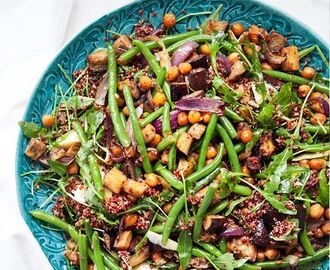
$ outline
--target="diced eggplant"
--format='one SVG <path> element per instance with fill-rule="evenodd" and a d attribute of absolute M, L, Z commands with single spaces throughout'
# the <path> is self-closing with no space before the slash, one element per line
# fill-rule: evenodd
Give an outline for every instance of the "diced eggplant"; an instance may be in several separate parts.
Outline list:
<path fill-rule="evenodd" d="M 145 143 L 149 143 L 150 142 L 155 138 L 156 134 L 156 130 L 154 126 L 150 124 L 146 125 L 142 130 L 142 133 Z"/>
<path fill-rule="evenodd" d="M 47 146 L 46 145 L 42 140 L 34 138 L 32 138 L 29 143 L 25 151 L 25 154 L 29 157 L 34 160 L 37 160 L 44 155 L 47 150 Z"/>
<path fill-rule="evenodd" d="M 137 223 L 138 219 L 138 215 L 134 213 L 132 214 L 128 214 L 124 216 L 124 221 L 123 219 L 124 225 L 124 227 L 125 229 L 129 227 L 133 226 Z"/>
<path fill-rule="evenodd" d="M 72 144 L 67 150 L 65 154 L 66 156 L 71 157 L 75 157 L 77 154 L 80 148 L 80 145 L 82 144 L 78 143 L 74 143 L 76 144 Z"/>
<path fill-rule="evenodd" d="M 133 47 L 132 43 L 128 36 L 126 35 L 121 35 L 114 41 L 113 46 L 115 49 L 117 54 L 121 54 L 127 50 Z"/>
<path fill-rule="evenodd" d="M 108 189 L 117 194 L 119 194 L 123 185 L 124 182 L 127 181 L 127 177 L 123 172 L 119 170 L 115 167 L 114 167 L 105 175 L 104 180 L 104 184 Z"/>
<path fill-rule="evenodd" d="M 227 220 L 228 219 L 223 216 L 217 215 L 208 215 L 204 218 L 203 223 L 203 230 L 209 233 L 216 233 L 222 230 L 223 227 Z"/>
<path fill-rule="evenodd" d="M 257 223 L 254 233 L 252 235 L 252 240 L 256 245 L 261 246 L 268 246 L 270 242 L 270 239 L 269 234 L 266 228 L 262 219 L 260 219 Z"/>
<path fill-rule="evenodd" d="M 185 80 L 183 76 L 182 77 L 180 76 L 176 81 L 172 82 L 170 86 L 171 90 L 171 95 L 172 101 L 176 101 L 181 99 L 181 98 L 189 93 L 189 89 L 188 84 Z"/>
<path fill-rule="evenodd" d="M 147 247 L 143 247 L 139 252 L 137 252 L 129 259 L 128 264 L 129 266 L 133 267 L 138 265 L 142 263 L 148 259 L 150 255 L 149 248 L 149 247 L 145 246 Z"/>
<path fill-rule="evenodd" d="M 128 179 L 130 180 L 126 180 L 123 184 L 123 188 L 125 192 L 133 196 L 134 197 L 139 197 L 143 196 L 145 192 L 148 188 L 148 185 L 144 183 L 135 181 Z"/>
<path fill-rule="evenodd" d="M 248 37 L 250 41 L 256 44 L 260 44 L 260 38 L 265 39 L 267 36 L 267 32 L 263 29 L 255 25 L 251 25 L 248 30 Z"/>
<path fill-rule="evenodd" d="M 193 69 L 202 68 L 207 68 L 207 60 L 206 56 L 202 54 L 201 55 L 197 55 L 197 54 L 195 55 L 188 60 L 190 61 L 188 61 L 191 65 Z"/>
<path fill-rule="evenodd" d="M 195 139 L 199 140 L 205 131 L 206 127 L 205 125 L 197 123 L 196 123 L 192 125 L 188 131 L 189 134 Z"/>
<path fill-rule="evenodd" d="M 177 141 L 176 146 L 180 151 L 186 155 L 188 154 L 190 147 L 193 141 L 193 139 L 190 134 L 189 134 L 186 132 L 182 132 Z"/>
<path fill-rule="evenodd" d="M 287 45 L 287 39 L 278 33 L 274 31 L 268 35 L 267 40 L 267 46 L 270 51 L 270 52 L 274 53 L 278 53 L 283 47 Z"/>
<path fill-rule="evenodd" d="M 105 73 L 102 78 L 98 87 L 97 88 L 95 98 L 95 104 L 100 106 L 104 106 L 106 103 L 106 99 L 108 91 L 108 75 L 109 74 Z"/>
<path fill-rule="evenodd" d="M 180 174 L 182 173 L 184 177 L 186 177 L 190 175 L 194 170 L 194 168 L 193 163 L 185 159 L 180 159 L 178 165 L 177 172 L 178 170 Z"/>
<path fill-rule="evenodd" d="M 290 46 L 282 49 L 282 53 L 286 56 L 286 60 L 282 63 L 282 70 L 285 71 L 298 71 L 300 67 L 299 57 L 298 50 L 296 46 Z"/>
<path fill-rule="evenodd" d="M 66 151 L 62 148 L 53 148 L 50 153 L 50 159 L 53 160 L 57 160 L 65 156 Z"/>
<path fill-rule="evenodd" d="M 207 70 L 204 68 L 196 68 L 198 69 L 193 69 L 188 75 L 189 87 L 195 91 L 200 90 L 205 90 L 207 87 Z"/>
<path fill-rule="evenodd" d="M 128 230 L 120 233 L 117 237 L 114 244 L 114 248 L 118 250 L 127 250 L 129 248 L 132 238 L 132 231 L 128 231 Z"/>
<path fill-rule="evenodd" d="M 92 71 L 97 72 L 101 72 L 107 70 L 107 62 L 108 64 L 107 57 L 107 51 L 104 49 L 99 49 L 88 55 L 87 60 L 89 65 L 89 69 Z"/>
<path fill-rule="evenodd" d="M 247 237 L 243 236 L 244 237 L 235 237 L 228 241 L 227 244 L 227 250 L 228 250 L 236 254 L 241 258 L 247 258 L 252 262 L 256 260 L 257 255 L 257 251 L 256 247 Z"/>
<path fill-rule="evenodd" d="M 230 74 L 228 78 L 228 81 L 233 81 L 237 79 L 239 77 L 244 74 L 246 70 L 243 62 L 241 61 L 237 61 L 232 65 Z"/>

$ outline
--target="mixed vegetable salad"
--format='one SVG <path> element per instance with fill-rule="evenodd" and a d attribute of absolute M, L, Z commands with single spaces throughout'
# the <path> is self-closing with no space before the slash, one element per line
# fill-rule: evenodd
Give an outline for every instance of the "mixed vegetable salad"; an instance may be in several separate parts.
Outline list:
<path fill-rule="evenodd" d="M 66 89 L 56 86 L 53 112 L 42 117 L 43 126 L 23 121 L 19 123 L 24 135 L 31 139 L 24 153 L 43 169 L 24 173 L 37 175 L 33 183 L 33 189 L 44 185 L 53 190 L 49 198 L 30 214 L 41 221 L 48 229 L 65 231 L 68 240 L 64 254 L 71 269 L 232 269 L 236 268 L 250 270 L 279 268 L 283 269 L 296 268 L 314 269 L 329 253 L 330 218 L 329 199 L 329 79 L 322 77 L 320 68 L 308 66 L 310 53 L 316 51 L 328 68 L 330 64 L 317 45 L 307 48 L 299 48 L 289 44 L 286 37 L 275 31 L 267 31 L 256 24 L 245 27 L 239 22 L 229 23 L 219 19 L 220 7 L 214 11 L 180 15 L 165 14 L 160 29 L 142 20 L 137 23 L 131 36 L 109 31 L 114 40 L 106 40 L 106 48 L 100 48 L 88 55 L 86 68 L 74 72 L 72 76 L 59 66 L 70 86 Z M 175 34 L 176 23 L 188 17 L 211 14 L 197 29 Z M 51 215 L 43 210 L 44 206 L 56 198 Z"/>

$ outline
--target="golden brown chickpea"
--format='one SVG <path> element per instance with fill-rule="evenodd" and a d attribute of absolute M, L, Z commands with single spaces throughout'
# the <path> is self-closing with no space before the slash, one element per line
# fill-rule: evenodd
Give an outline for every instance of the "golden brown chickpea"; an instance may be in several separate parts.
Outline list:
<path fill-rule="evenodd" d="M 161 140 L 162 140 L 162 136 L 160 134 L 156 133 L 156 134 L 152 141 L 149 142 L 150 146 L 155 147 L 156 147 Z"/>
<path fill-rule="evenodd" d="M 112 154 L 114 157 L 118 157 L 122 156 L 123 152 L 123 149 L 118 145 L 114 144 L 110 147 L 112 148 L 110 149 Z"/>
<path fill-rule="evenodd" d="M 211 159 L 215 158 L 217 154 L 217 150 L 214 146 L 210 145 L 209 145 L 207 150 L 206 157 L 207 159 Z"/>
<path fill-rule="evenodd" d="M 69 164 L 67 168 L 68 174 L 70 175 L 74 175 L 78 174 L 79 170 L 79 165 L 78 167 L 77 163 L 73 162 L 74 163 Z"/>
<path fill-rule="evenodd" d="M 265 259 L 265 253 L 261 251 L 258 251 L 257 256 L 257 261 L 259 262 L 263 262 Z"/>
<path fill-rule="evenodd" d="M 214 159 L 207 159 L 205 163 L 205 165 L 208 165 L 213 162 Z"/>
<path fill-rule="evenodd" d="M 140 85 L 142 89 L 146 91 L 151 89 L 152 85 L 152 79 L 147 76 L 144 76 L 144 75 L 140 77 L 139 80 Z"/>
<path fill-rule="evenodd" d="M 168 28 L 173 27 L 176 23 L 176 19 L 175 15 L 171 13 L 168 13 L 164 15 L 163 19 L 163 23 L 166 28 Z"/>
<path fill-rule="evenodd" d="M 252 185 L 255 183 L 255 179 L 252 177 L 248 177 L 244 179 L 246 180 L 246 181 Z"/>
<path fill-rule="evenodd" d="M 314 68 L 310 67 L 306 67 L 302 70 L 301 75 L 301 76 L 307 79 L 312 79 L 314 77 L 315 73 L 315 72 Z"/>
<path fill-rule="evenodd" d="M 121 107 L 123 107 L 125 105 L 125 101 L 123 97 L 122 99 L 122 97 L 118 95 L 116 98 L 118 106 Z"/>
<path fill-rule="evenodd" d="M 49 128 L 53 126 L 54 122 L 54 118 L 50 115 L 44 114 L 46 115 L 43 115 L 42 119 L 42 123 L 44 127 Z"/>
<path fill-rule="evenodd" d="M 265 251 L 265 256 L 268 260 L 272 260 L 276 258 L 278 254 L 278 250 L 274 248 L 266 248 Z"/>
<path fill-rule="evenodd" d="M 319 238 L 323 238 L 324 236 L 324 234 L 321 228 L 317 228 L 314 232 L 314 237 Z"/>
<path fill-rule="evenodd" d="M 201 120 L 201 116 L 200 112 L 196 111 L 189 111 L 188 115 L 188 119 L 189 123 L 193 124 L 199 122 Z"/>
<path fill-rule="evenodd" d="M 95 268 L 94 269 L 94 264 L 89 264 L 88 266 L 88 270 L 94 270 Z"/>
<path fill-rule="evenodd" d="M 270 63 L 266 62 L 263 62 L 261 65 L 262 69 L 265 70 L 272 70 L 273 68 Z"/>
<path fill-rule="evenodd" d="M 324 212 L 325 217 L 326 219 L 330 219 L 330 208 L 326 208 Z"/>
<path fill-rule="evenodd" d="M 246 144 L 247 143 L 250 141 L 251 141 L 252 137 L 252 133 L 251 129 L 245 129 L 241 131 L 240 134 L 240 138 L 242 142 Z"/>
<path fill-rule="evenodd" d="M 307 96 L 307 95 L 311 89 L 312 88 L 308 85 L 300 85 L 298 89 L 298 93 L 299 97 L 303 98 Z"/>
<path fill-rule="evenodd" d="M 311 218 L 317 219 L 321 218 L 324 213 L 324 208 L 318 203 L 315 204 L 310 207 L 310 212 L 309 214 Z"/>
<path fill-rule="evenodd" d="M 211 118 L 211 115 L 213 114 L 209 113 L 204 113 L 202 117 L 203 117 L 203 122 L 206 124 L 208 124 Z"/>
<path fill-rule="evenodd" d="M 232 64 L 233 64 L 240 60 L 240 56 L 239 53 L 232 53 L 228 55 L 227 58 L 230 62 Z"/>
<path fill-rule="evenodd" d="M 234 33 L 236 37 L 239 37 L 245 30 L 245 29 L 242 23 L 238 22 L 234 22 L 231 27 L 232 32 Z"/>
<path fill-rule="evenodd" d="M 146 180 L 145 181 L 148 186 L 153 187 L 157 186 L 159 183 L 159 179 L 157 175 L 152 173 L 148 173 L 146 176 Z"/>
<path fill-rule="evenodd" d="M 200 52 L 205 55 L 209 55 L 210 53 L 210 49 L 208 44 L 206 43 L 207 44 L 203 44 L 200 48 Z"/>
<path fill-rule="evenodd" d="M 125 116 L 129 116 L 129 112 L 127 106 L 125 106 L 122 110 L 122 111 Z"/>
<path fill-rule="evenodd" d="M 322 124 L 322 125 L 326 122 L 327 118 L 323 113 L 317 113 L 313 114 L 311 118 L 310 119 L 310 120 L 313 125 L 317 125 Z"/>
<path fill-rule="evenodd" d="M 310 160 L 309 164 L 311 169 L 316 170 L 322 170 L 320 169 L 325 168 L 326 164 L 326 161 L 323 159 L 313 159 L 311 160 Z"/>
<path fill-rule="evenodd" d="M 160 92 L 156 92 L 156 93 L 153 98 L 153 102 L 155 106 L 160 107 L 164 105 L 166 101 L 166 97 L 164 93 Z"/>
<path fill-rule="evenodd" d="M 169 203 L 166 203 L 163 207 L 164 212 L 167 214 L 169 213 L 173 204 L 171 202 L 167 202 Z"/>
<path fill-rule="evenodd" d="M 168 71 L 166 75 L 166 79 L 169 81 L 173 81 L 177 79 L 179 75 L 179 70 L 177 66 L 172 66 Z"/>
<path fill-rule="evenodd" d="M 151 162 L 152 162 L 158 159 L 158 153 L 156 149 L 152 149 L 154 150 L 148 150 L 148 157 L 150 161 Z"/>
<path fill-rule="evenodd" d="M 324 234 L 329 236 L 330 234 L 330 222 L 326 222 L 326 223 L 322 225 L 321 229 Z"/>
<path fill-rule="evenodd" d="M 180 112 L 178 115 L 178 119 L 177 121 L 180 126 L 184 126 L 188 124 L 188 117 L 186 113 L 184 112 Z"/>
<path fill-rule="evenodd" d="M 189 74 L 192 69 L 192 67 L 190 63 L 186 62 L 182 63 L 180 63 L 178 67 L 179 71 L 182 75 L 186 75 Z"/>
<path fill-rule="evenodd" d="M 241 170 L 243 174 L 247 174 L 247 175 L 251 174 L 251 172 L 249 168 L 245 165 L 241 167 Z"/>
<path fill-rule="evenodd" d="M 299 163 L 300 166 L 309 168 L 310 167 L 309 162 L 308 160 L 300 160 Z"/>

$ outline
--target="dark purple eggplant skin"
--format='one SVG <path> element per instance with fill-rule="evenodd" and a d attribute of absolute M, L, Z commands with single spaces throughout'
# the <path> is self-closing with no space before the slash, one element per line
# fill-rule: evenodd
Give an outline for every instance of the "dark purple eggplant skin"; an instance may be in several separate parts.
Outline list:
<path fill-rule="evenodd" d="M 171 97 L 173 102 L 180 100 L 181 98 L 189 93 L 189 88 L 187 82 L 172 82 L 170 86 L 171 92 Z"/>
<path fill-rule="evenodd" d="M 302 204 L 295 204 L 295 207 L 297 211 L 296 217 L 299 221 L 299 226 L 301 232 L 304 228 L 306 223 L 307 214 L 306 207 Z"/>
<path fill-rule="evenodd" d="M 282 214 L 274 208 L 272 206 L 269 210 L 268 208 L 266 212 L 262 217 L 262 219 L 264 224 L 267 229 L 271 229 L 275 222 L 275 221 L 279 221 L 285 219 L 285 215 Z"/>
<path fill-rule="evenodd" d="M 191 58 L 189 58 L 191 59 L 187 62 L 190 63 L 193 69 L 202 68 L 207 68 L 207 59 L 205 55 L 196 55 Z"/>
<path fill-rule="evenodd" d="M 259 246 L 268 246 L 270 242 L 270 237 L 263 220 L 261 218 L 256 225 L 254 233 L 252 235 L 252 240 L 254 243 L 255 244 Z"/>
<path fill-rule="evenodd" d="M 189 73 L 188 78 L 190 88 L 194 90 L 194 91 L 201 90 L 206 90 L 207 86 L 207 70 L 204 68 L 196 68 L 198 69 L 194 69 Z"/>

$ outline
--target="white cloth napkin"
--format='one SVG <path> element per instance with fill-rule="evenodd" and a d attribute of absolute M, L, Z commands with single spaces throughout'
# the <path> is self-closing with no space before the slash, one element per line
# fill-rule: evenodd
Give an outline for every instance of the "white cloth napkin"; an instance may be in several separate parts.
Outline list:
<path fill-rule="evenodd" d="M 40 75 L 58 50 L 62 47 L 74 0 L 28 0 L 0 14 L 0 83 L 2 97 L 0 101 L 1 112 L 0 117 L 0 147 L 1 151 L 0 158 L 1 169 L 0 178 L 0 253 L 1 269 L 30 270 L 40 269 L 47 270 L 52 268 L 20 215 L 16 198 L 15 175 L 15 157 L 18 128 L 17 122 L 22 118 L 26 103 Z"/>

